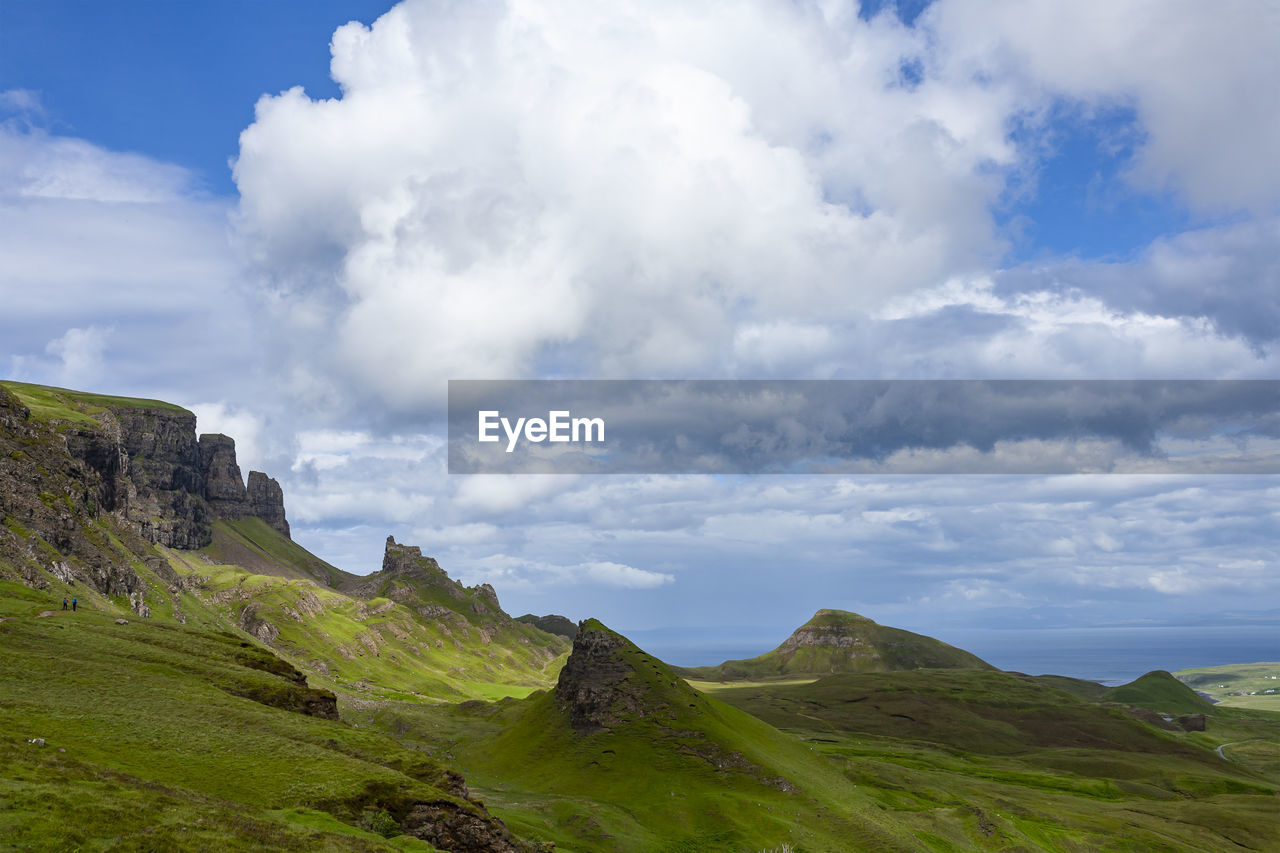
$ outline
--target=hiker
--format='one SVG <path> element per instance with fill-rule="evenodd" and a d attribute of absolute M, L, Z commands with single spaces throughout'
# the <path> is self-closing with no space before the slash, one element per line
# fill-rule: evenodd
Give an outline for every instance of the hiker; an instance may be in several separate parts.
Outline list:
<path fill-rule="evenodd" d="M 68 599 L 64 596 L 62 603 L 62 610 L 64 611 L 68 610 Z"/>
<path fill-rule="evenodd" d="M 77 609 L 78 599 L 79 598 L 73 597 L 71 603 L 71 608 L 74 613 Z"/>

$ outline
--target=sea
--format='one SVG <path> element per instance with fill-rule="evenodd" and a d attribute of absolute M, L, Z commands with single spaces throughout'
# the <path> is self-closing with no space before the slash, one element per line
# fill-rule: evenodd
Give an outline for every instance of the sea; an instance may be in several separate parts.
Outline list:
<path fill-rule="evenodd" d="M 1092 680 L 1111 686 L 1126 683 L 1147 672 L 1229 664 L 1280 661 L 1280 623 L 1215 626 L 1105 627 L 1073 628 L 959 628 L 929 632 L 935 637 L 979 656 L 998 668 L 1032 674 L 1054 674 Z M 641 629 L 623 632 L 646 651 L 676 666 L 714 665 L 726 660 L 754 657 L 777 646 L 791 631 L 742 627 Z"/>

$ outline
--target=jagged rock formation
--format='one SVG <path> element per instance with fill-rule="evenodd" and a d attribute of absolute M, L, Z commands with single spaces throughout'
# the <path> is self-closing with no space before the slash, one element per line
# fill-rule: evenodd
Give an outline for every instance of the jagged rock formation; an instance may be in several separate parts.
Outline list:
<path fill-rule="evenodd" d="M 437 848 L 460 853 L 532 853 L 540 848 L 512 837 L 502 821 L 488 814 L 483 808 L 473 804 L 471 810 L 445 799 L 436 802 L 415 804 L 399 825 L 407 835 L 426 841 Z"/>
<path fill-rule="evenodd" d="M 237 517 L 243 510 L 246 504 L 246 489 L 237 460 L 234 440 L 222 434 L 202 434 L 198 442 L 201 471 L 203 475 L 203 494 L 215 518 Z"/>
<path fill-rule="evenodd" d="M 352 576 L 345 580 L 342 591 L 361 598 L 384 596 L 397 601 L 416 600 L 421 616 L 429 618 L 450 618 L 480 625 L 510 626 L 514 621 L 501 607 L 494 589 L 488 583 L 467 588 L 446 573 L 434 558 L 422 556 L 421 547 L 400 544 L 388 535 L 381 570 L 365 576 Z"/>
<path fill-rule="evenodd" d="M 185 409 L 156 401 L 134 400 L 10 383 L 0 389 L 0 507 L 6 533 L 0 535 L 0 552 L 22 556 L 9 560 L 30 585 L 46 584 L 41 569 L 69 583 L 77 579 L 107 595 L 130 597 L 132 610 L 142 616 L 147 610 L 137 575 L 111 539 L 139 537 L 146 542 L 187 550 L 197 549 L 210 544 L 212 521 L 257 516 L 288 537 L 280 485 L 260 472 L 251 472 L 252 495 L 240 478 L 233 439 L 220 435 L 195 436 L 195 416 Z M 141 543 L 122 542 L 126 554 L 141 555 L 147 550 Z M 35 413 L 21 398 L 24 393 L 41 406 Z M 112 518 L 111 534 L 94 522 Z"/>
<path fill-rule="evenodd" d="M 812 619 L 796 630 L 776 649 L 756 658 L 724 662 L 718 666 L 679 669 L 686 677 L 709 680 L 732 680 L 800 675 L 819 675 L 846 672 L 884 672 L 934 668 L 995 669 L 990 664 L 967 652 L 930 637 L 878 624 L 869 618 L 845 611 L 824 609 L 817 611 Z"/>
<path fill-rule="evenodd" d="M 516 618 L 516 621 L 532 625 L 546 632 L 573 640 L 578 632 L 578 625 L 566 617 L 554 614 L 539 616 L 532 614 L 526 614 Z"/>
<path fill-rule="evenodd" d="M 283 501 L 283 491 L 278 481 L 261 472 L 250 471 L 247 488 L 248 514 L 257 517 L 287 538 L 291 538 L 289 524 L 286 518 Z"/>
<path fill-rule="evenodd" d="M 67 583 L 85 582 L 108 596 L 130 596 L 140 591 L 140 578 L 110 543 L 106 531 L 85 523 L 105 509 L 103 501 L 128 484 L 114 477 L 107 483 L 69 453 L 64 438 L 32 415 L 31 410 L 6 389 L 0 386 L 0 576 L 9 576 L 36 588 L 48 588 L 51 578 Z M 80 435 L 81 443 L 106 469 L 123 465 L 122 453 L 106 440 L 91 441 Z M 117 532 L 127 549 L 146 547 L 134 531 L 127 528 Z"/>
<path fill-rule="evenodd" d="M 640 650 L 629 640 L 595 620 L 586 620 L 580 624 L 570 656 L 560 673 L 555 691 L 556 700 L 575 730 L 583 734 L 608 730 L 624 722 L 652 715 L 664 716 L 670 714 L 673 708 L 697 705 L 700 699 L 695 691 L 664 664 Z"/>

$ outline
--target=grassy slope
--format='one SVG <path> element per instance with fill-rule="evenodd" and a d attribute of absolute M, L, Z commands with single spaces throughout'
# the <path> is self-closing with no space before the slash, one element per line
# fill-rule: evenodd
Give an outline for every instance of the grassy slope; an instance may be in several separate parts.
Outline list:
<path fill-rule="evenodd" d="M 39 618 L 35 614 L 55 607 L 53 596 L 8 584 L 0 592 L 7 616 L 0 632 L 0 839 L 40 848 L 208 850 L 213 849 L 368 850 L 431 848 L 402 840 L 397 847 L 351 826 L 370 805 L 400 814 L 415 801 L 450 800 L 448 776 L 442 766 L 375 733 L 265 705 L 238 694 L 272 697 L 300 688 L 274 673 L 271 655 L 237 637 L 137 620 L 118 626 L 111 614 L 85 610 Z M 48 741 L 44 748 L 26 742 L 35 736 Z"/>
<path fill-rule="evenodd" d="M 1159 670 L 1147 673 L 1130 683 L 1109 689 L 1101 696 L 1104 700 L 1126 704 L 1170 715 L 1213 713 L 1214 706 L 1166 671 Z"/>
<path fill-rule="evenodd" d="M 1196 691 L 1207 693 L 1224 705 L 1233 707 L 1262 709 L 1280 712 L 1280 663 L 1274 662 L 1255 663 L 1217 666 L 1182 670 L 1173 674 L 1176 678 Z"/>
<path fill-rule="evenodd" d="M 627 677 L 645 697 L 646 714 L 630 714 L 610 731 L 584 734 L 574 730 L 553 691 L 507 705 L 490 724 L 490 736 L 456 746 L 458 761 L 469 769 L 473 783 L 485 786 L 486 801 L 514 827 L 554 840 L 563 851 L 756 850 L 790 844 L 797 850 L 915 850 L 909 835 L 891 823 L 833 767 L 799 742 L 756 719 L 688 688 L 667 666 L 629 644 L 619 655 L 633 674 Z"/>
<path fill-rule="evenodd" d="M 1013 674 L 939 671 L 868 675 L 837 675 L 804 686 L 720 686 L 717 696 L 807 741 L 843 766 L 845 773 L 917 832 L 930 849 L 1164 850 L 1271 849 L 1280 825 L 1273 801 L 1280 781 L 1280 716 L 1214 716 L 1207 732 L 1177 735 L 1160 731 L 1120 714 Z M 984 831 L 981 840 L 957 841 L 953 821 L 967 811 Z M 1219 760 L 1210 748 L 1224 742 L 1247 741 L 1232 749 L 1230 762 Z"/>
<path fill-rule="evenodd" d="M 272 647 L 332 687 L 369 696 L 427 697 L 456 700 L 521 695 L 553 683 L 569 644 L 522 624 L 498 634 L 454 622 L 423 618 L 415 609 L 418 600 L 358 599 L 329 588 L 309 578 L 319 560 L 266 525 L 254 520 L 215 524 L 215 542 L 198 554 L 162 549 L 176 571 L 187 578 L 197 600 L 237 625 L 245 608 L 280 631 Z M 226 554 L 246 559 L 251 546 L 256 573 L 232 564 L 211 563 Z M 269 575 L 263 561 L 273 561 L 277 568 Z"/>
<path fill-rule="evenodd" d="M 34 417 L 45 422 L 59 420 L 90 424 L 98 423 L 93 416 L 100 413 L 108 407 L 134 407 L 183 412 L 188 411 L 173 404 L 157 400 L 123 397 L 88 393 L 53 387 L 9 381 L 0 381 L 0 385 L 11 391 L 30 409 Z"/>
<path fill-rule="evenodd" d="M 316 556 L 254 516 L 238 520 L 215 522 L 212 526 L 213 538 L 211 544 L 200 551 L 216 563 L 238 566 L 252 573 L 287 577 L 313 579 L 326 586 L 337 587 L 344 579 L 353 577 Z"/>
<path fill-rule="evenodd" d="M 752 659 L 728 661 L 713 667 L 688 668 L 679 670 L 686 677 L 703 681 L 755 680 L 847 672 L 882 672 L 927 668 L 993 669 L 990 665 L 973 655 L 935 639 L 900 629 L 880 625 L 865 617 L 844 611 L 821 610 L 792 636 L 808 634 L 842 638 L 843 645 L 826 644 L 790 646 L 791 640 L 771 651 Z"/>

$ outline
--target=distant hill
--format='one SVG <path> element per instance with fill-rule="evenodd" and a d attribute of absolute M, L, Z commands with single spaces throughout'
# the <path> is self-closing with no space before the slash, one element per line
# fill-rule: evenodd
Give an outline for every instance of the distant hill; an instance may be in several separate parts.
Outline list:
<path fill-rule="evenodd" d="M 1214 705 L 1165 670 L 1151 671 L 1127 684 L 1109 689 L 1100 697 L 1105 701 L 1115 702 L 1147 709 L 1159 713 L 1176 715 L 1214 713 Z"/>
<path fill-rule="evenodd" d="M 1175 743 L 1114 708 L 1106 708 L 1044 684 L 1039 678 L 998 671 L 913 671 L 830 675 L 811 683 L 735 687 L 728 684 L 713 695 L 782 729 L 824 728 L 928 742 L 979 754 L 1017 754 L 1045 748 L 1087 748 L 1152 753 L 1172 753 L 1212 760 L 1213 756 Z"/>
<path fill-rule="evenodd" d="M 526 614 L 516 618 L 516 621 L 532 625 L 544 631 L 572 640 L 578 634 L 578 624 L 564 616 L 553 614 L 542 616 L 536 616 L 532 614 Z"/>
<path fill-rule="evenodd" d="M 686 678 L 708 681 L 735 681 L 850 672 L 884 672 L 921 669 L 995 669 L 990 664 L 967 652 L 930 637 L 899 629 L 880 625 L 868 618 L 846 611 L 825 609 L 819 611 L 776 649 L 753 659 L 727 661 L 717 666 L 677 669 Z"/>

